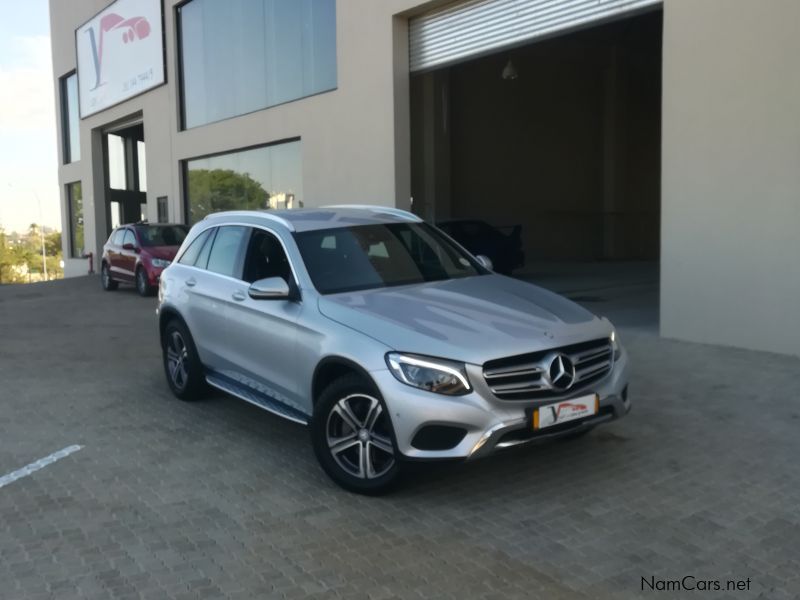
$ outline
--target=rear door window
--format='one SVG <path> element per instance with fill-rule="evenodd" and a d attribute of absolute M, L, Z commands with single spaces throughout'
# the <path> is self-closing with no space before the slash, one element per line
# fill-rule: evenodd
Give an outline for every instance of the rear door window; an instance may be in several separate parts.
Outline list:
<path fill-rule="evenodd" d="M 218 229 L 208 260 L 207 270 L 224 275 L 241 279 L 243 246 L 248 233 L 248 228 L 241 226 L 223 226 Z"/>

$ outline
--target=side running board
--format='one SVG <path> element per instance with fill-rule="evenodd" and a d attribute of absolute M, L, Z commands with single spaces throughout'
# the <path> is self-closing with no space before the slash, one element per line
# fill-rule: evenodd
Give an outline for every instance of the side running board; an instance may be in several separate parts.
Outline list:
<path fill-rule="evenodd" d="M 212 372 L 207 374 L 206 379 L 208 384 L 220 390 L 270 412 L 287 419 L 305 425 L 309 422 L 308 415 L 267 395 L 242 384 L 224 375 Z"/>

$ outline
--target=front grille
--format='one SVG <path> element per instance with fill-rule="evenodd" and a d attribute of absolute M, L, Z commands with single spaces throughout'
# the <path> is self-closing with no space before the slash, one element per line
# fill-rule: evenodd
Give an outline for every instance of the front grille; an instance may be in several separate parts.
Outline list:
<path fill-rule="evenodd" d="M 484 379 L 494 395 L 501 399 L 516 400 L 549 399 L 582 390 L 607 375 L 613 365 L 613 353 L 609 338 L 603 338 L 552 349 L 488 361 L 483 366 Z M 551 358 L 554 354 L 564 354 L 574 363 L 576 376 L 574 383 L 567 389 L 556 389 L 550 386 L 545 375 Z"/>

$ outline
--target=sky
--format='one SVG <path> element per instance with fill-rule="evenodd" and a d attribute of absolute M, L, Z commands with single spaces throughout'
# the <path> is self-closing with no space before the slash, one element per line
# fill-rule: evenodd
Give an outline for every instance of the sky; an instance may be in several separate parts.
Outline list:
<path fill-rule="evenodd" d="M 55 112 L 55 94 L 52 75 L 48 4 L 48 0 L 0 0 L 0 76 L 0 225 L 7 231 L 25 231 L 31 223 L 42 223 L 61 230 L 61 222 L 57 168 L 57 142 Z M 41 218 L 38 204 L 41 200 Z"/>

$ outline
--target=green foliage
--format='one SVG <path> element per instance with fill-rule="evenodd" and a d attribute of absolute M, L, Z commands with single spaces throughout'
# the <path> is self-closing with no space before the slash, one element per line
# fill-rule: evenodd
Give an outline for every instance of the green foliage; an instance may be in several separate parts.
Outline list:
<path fill-rule="evenodd" d="M 30 281 L 39 280 L 43 277 L 43 268 L 41 238 L 38 225 L 32 224 L 26 234 L 8 234 L 0 227 L 0 284 L 9 283 L 26 283 Z M 61 232 L 52 232 L 45 235 L 45 250 L 47 261 L 48 278 L 52 279 L 62 277 L 63 273 L 60 266 L 62 256 L 61 247 Z"/>
<path fill-rule="evenodd" d="M 222 169 L 195 169 L 188 171 L 188 196 L 190 200 L 191 221 L 195 223 L 211 213 L 227 210 L 250 210 L 267 208 L 270 195 L 261 185 L 247 173 L 238 173 L 232 170 Z"/>

